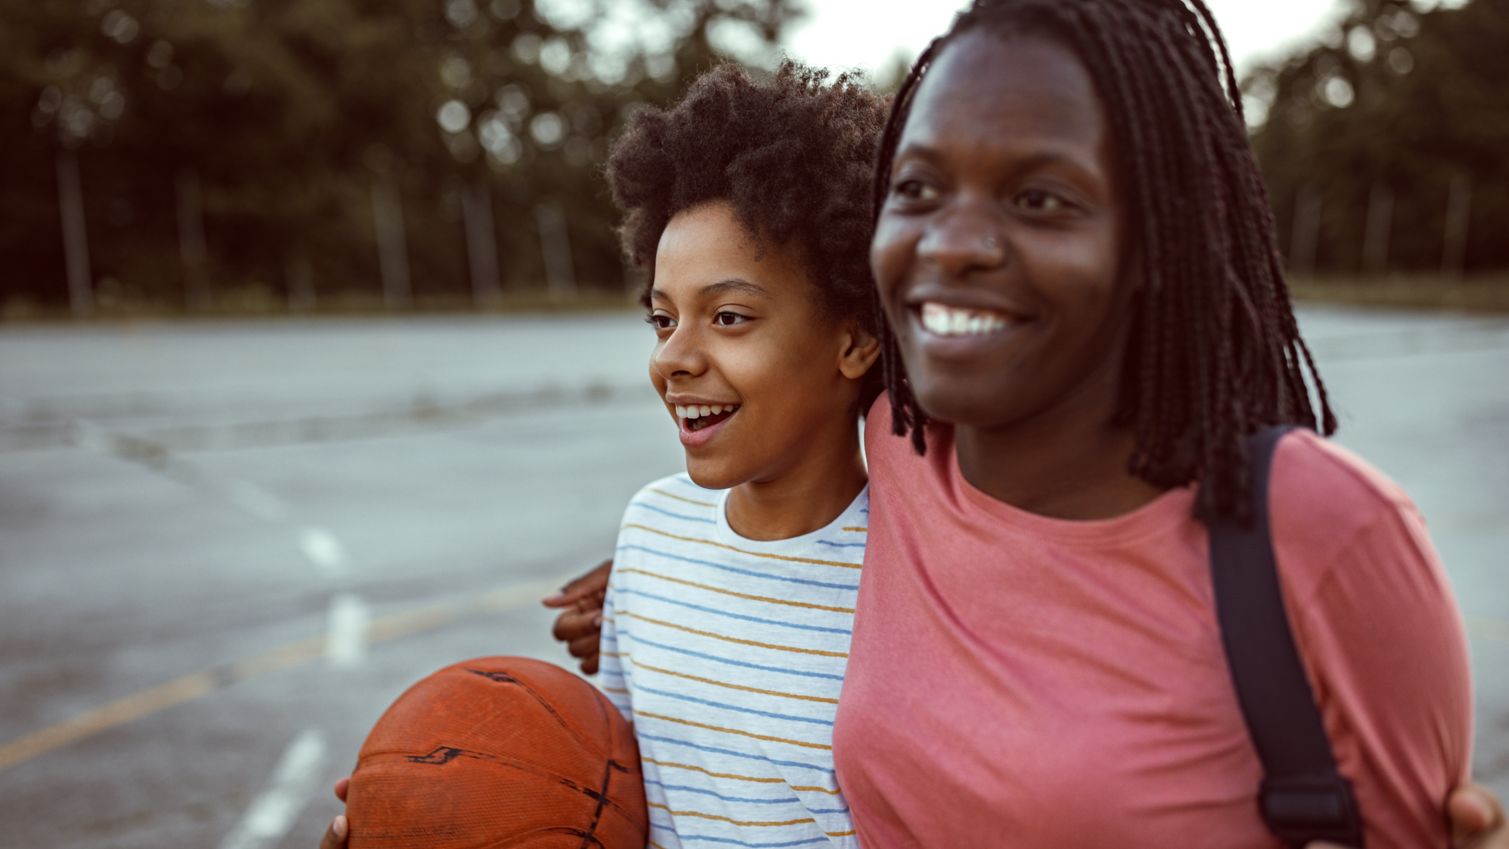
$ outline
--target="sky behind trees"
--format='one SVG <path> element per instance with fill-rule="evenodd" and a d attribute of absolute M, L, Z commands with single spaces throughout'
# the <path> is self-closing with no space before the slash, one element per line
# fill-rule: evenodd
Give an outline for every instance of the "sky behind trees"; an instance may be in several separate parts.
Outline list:
<path fill-rule="evenodd" d="M 880 58 L 914 50 L 947 25 L 955 4 L 890 4 L 886 13 L 845 10 L 848 0 L 819 0 L 806 21 L 796 0 L 0 0 L 0 231 L 0 310 L 233 309 L 303 310 L 341 307 L 487 306 L 524 293 L 569 300 L 582 292 L 621 293 L 637 285 L 620 260 L 601 170 L 608 146 L 634 108 L 672 101 L 698 72 L 728 58 L 771 69 L 784 52 L 815 64 L 851 64 L 844 44 L 881 44 Z M 1509 267 L 1509 244 L 1496 224 L 1509 218 L 1509 103 L 1502 83 L 1509 75 L 1509 0 L 1425 4 L 1408 0 L 1278 0 L 1279 6 L 1214 0 L 1241 58 L 1253 103 L 1273 104 L 1273 119 L 1254 126 L 1254 138 L 1273 196 L 1282 246 L 1302 272 L 1477 271 Z M 1308 38 L 1278 55 L 1250 45 Z M 871 70 L 882 85 L 896 76 L 895 62 Z M 916 42 L 888 43 L 898 31 Z"/>

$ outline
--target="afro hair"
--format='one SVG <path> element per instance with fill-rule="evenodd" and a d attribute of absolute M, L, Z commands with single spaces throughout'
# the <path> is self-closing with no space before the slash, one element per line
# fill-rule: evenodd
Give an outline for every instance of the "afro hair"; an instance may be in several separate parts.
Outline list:
<path fill-rule="evenodd" d="M 879 330 L 867 255 L 873 226 L 869 195 L 875 157 L 888 103 L 847 73 L 830 80 L 827 72 L 787 61 L 769 81 L 756 81 L 734 64 L 721 65 L 697 78 L 681 101 L 668 109 L 644 109 L 635 115 L 611 151 L 606 173 L 614 200 L 626 216 L 619 232 L 625 252 L 634 265 L 647 269 L 653 282 L 655 253 L 664 227 L 680 212 L 710 201 L 726 201 L 757 243 L 795 245 L 815 286 L 816 301 L 831 319 L 854 322 L 873 334 Z"/>

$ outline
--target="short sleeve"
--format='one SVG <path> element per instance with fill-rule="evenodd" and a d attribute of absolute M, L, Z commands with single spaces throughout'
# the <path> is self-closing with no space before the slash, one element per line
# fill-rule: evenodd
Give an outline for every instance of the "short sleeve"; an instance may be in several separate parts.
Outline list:
<path fill-rule="evenodd" d="M 599 686 L 626 719 L 632 721 L 632 708 L 618 626 L 618 593 L 617 588 L 618 574 L 615 570 L 611 575 L 605 596 L 600 637 Z"/>
<path fill-rule="evenodd" d="M 1447 577 L 1418 513 L 1402 492 L 1351 456 L 1325 449 L 1310 472 L 1324 477 L 1327 464 L 1349 463 L 1350 480 L 1326 493 L 1331 505 L 1315 505 L 1309 522 L 1288 521 L 1295 533 L 1286 534 L 1275 504 L 1275 534 L 1297 641 L 1305 659 L 1342 772 L 1353 780 L 1365 823 L 1367 845 L 1379 849 L 1450 845 L 1445 809 L 1447 795 L 1470 774 L 1472 704 L 1468 654 L 1463 623 Z M 1299 525 L 1326 526 L 1306 535 Z M 1289 584 L 1291 569 L 1299 572 L 1297 586 Z"/>

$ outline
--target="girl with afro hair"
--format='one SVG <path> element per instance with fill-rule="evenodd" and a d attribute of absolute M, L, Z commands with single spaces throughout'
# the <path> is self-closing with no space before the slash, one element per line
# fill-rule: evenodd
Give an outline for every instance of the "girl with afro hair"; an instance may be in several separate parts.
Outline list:
<path fill-rule="evenodd" d="M 606 173 L 615 199 L 625 214 L 621 238 L 631 261 L 649 272 L 643 299 L 656 338 L 648 372 L 685 449 L 686 471 L 643 487 L 626 509 L 601 617 L 601 686 L 635 727 L 643 764 L 653 845 L 858 846 L 835 776 L 830 736 L 846 661 L 867 525 L 867 477 L 860 446 L 859 416 L 877 395 L 878 322 L 867 261 L 870 230 L 867 190 L 886 104 L 856 81 L 787 63 L 768 81 L 726 64 L 702 76 L 673 108 L 640 112 L 614 147 Z"/>

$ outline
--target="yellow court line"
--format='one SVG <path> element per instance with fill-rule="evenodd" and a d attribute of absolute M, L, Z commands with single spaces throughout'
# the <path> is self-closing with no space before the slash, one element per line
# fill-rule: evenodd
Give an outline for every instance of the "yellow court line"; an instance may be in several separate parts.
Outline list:
<path fill-rule="evenodd" d="M 644 669 L 675 677 L 699 682 L 734 690 L 806 701 L 831 704 L 838 704 L 838 699 L 790 693 L 752 687 L 730 683 L 674 671 L 654 666 L 638 661 L 633 662 L 636 669 Z"/>
<path fill-rule="evenodd" d="M 746 737 L 763 741 L 781 743 L 806 748 L 827 751 L 833 750 L 831 745 L 794 740 L 707 724 L 645 711 L 638 711 L 635 716 L 643 716 L 688 726 Z"/>
<path fill-rule="evenodd" d="M 725 822 L 738 826 L 757 827 L 773 827 L 797 825 L 811 823 L 815 824 L 816 820 L 811 817 L 781 821 L 741 821 L 726 816 L 687 810 L 673 810 L 668 806 L 660 803 L 648 802 L 647 807 L 658 808 L 666 811 L 674 816 L 690 817 Z"/>
<path fill-rule="evenodd" d="M 837 652 L 773 644 L 737 638 L 712 632 L 699 630 L 669 622 L 648 617 L 628 611 L 619 611 L 618 616 L 630 618 L 697 635 L 732 643 L 788 652 L 821 656 L 847 658 L 848 654 L 844 652 Z"/>
<path fill-rule="evenodd" d="M 623 567 L 620 571 L 624 574 L 635 573 L 678 584 L 745 599 L 808 609 L 847 614 L 854 614 L 854 608 L 831 606 L 763 596 L 739 592 L 707 584 L 692 581 L 634 567 Z"/>
<path fill-rule="evenodd" d="M 622 528 L 643 530 L 654 534 L 681 541 L 706 545 L 731 551 L 749 556 L 792 562 L 860 570 L 863 564 L 774 554 L 747 550 L 713 540 L 674 534 L 641 524 L 633 523 L 625 523 Z"/>
<path fill-rule="evenodd" d="M 0 747 L 0 771 L 105 730 L 201 697 L 217 689 L 219 685 L 214 674 L 202 672 L 185 676 L 111 702 L 62 722 L 12 741 Z"/>
<path fill-rule="evenodd" d="M 0 744 L 0 772 L 81 740 L 265 674 L 316 660 L 325 654 L 325 636 L 310 637 L 205 670 L 180 677 L 115 700 L 55 724 Z M 459 603 L 439 604 L 417 610 L 397 613 L 373 621 L 368 632 L 369 645 L 448 625 L 476 615 L 497 613 L 523 605 L 555 589 L 554 582 L 509 586 Z"/>
<path fill-rule="evenodd" d="M 682 496 L 657 488 L 651 488 L 650 491 L 660 495 L 697 506 L 710 507 L 715 507 L 717 504 L 692 499 Z"/>

